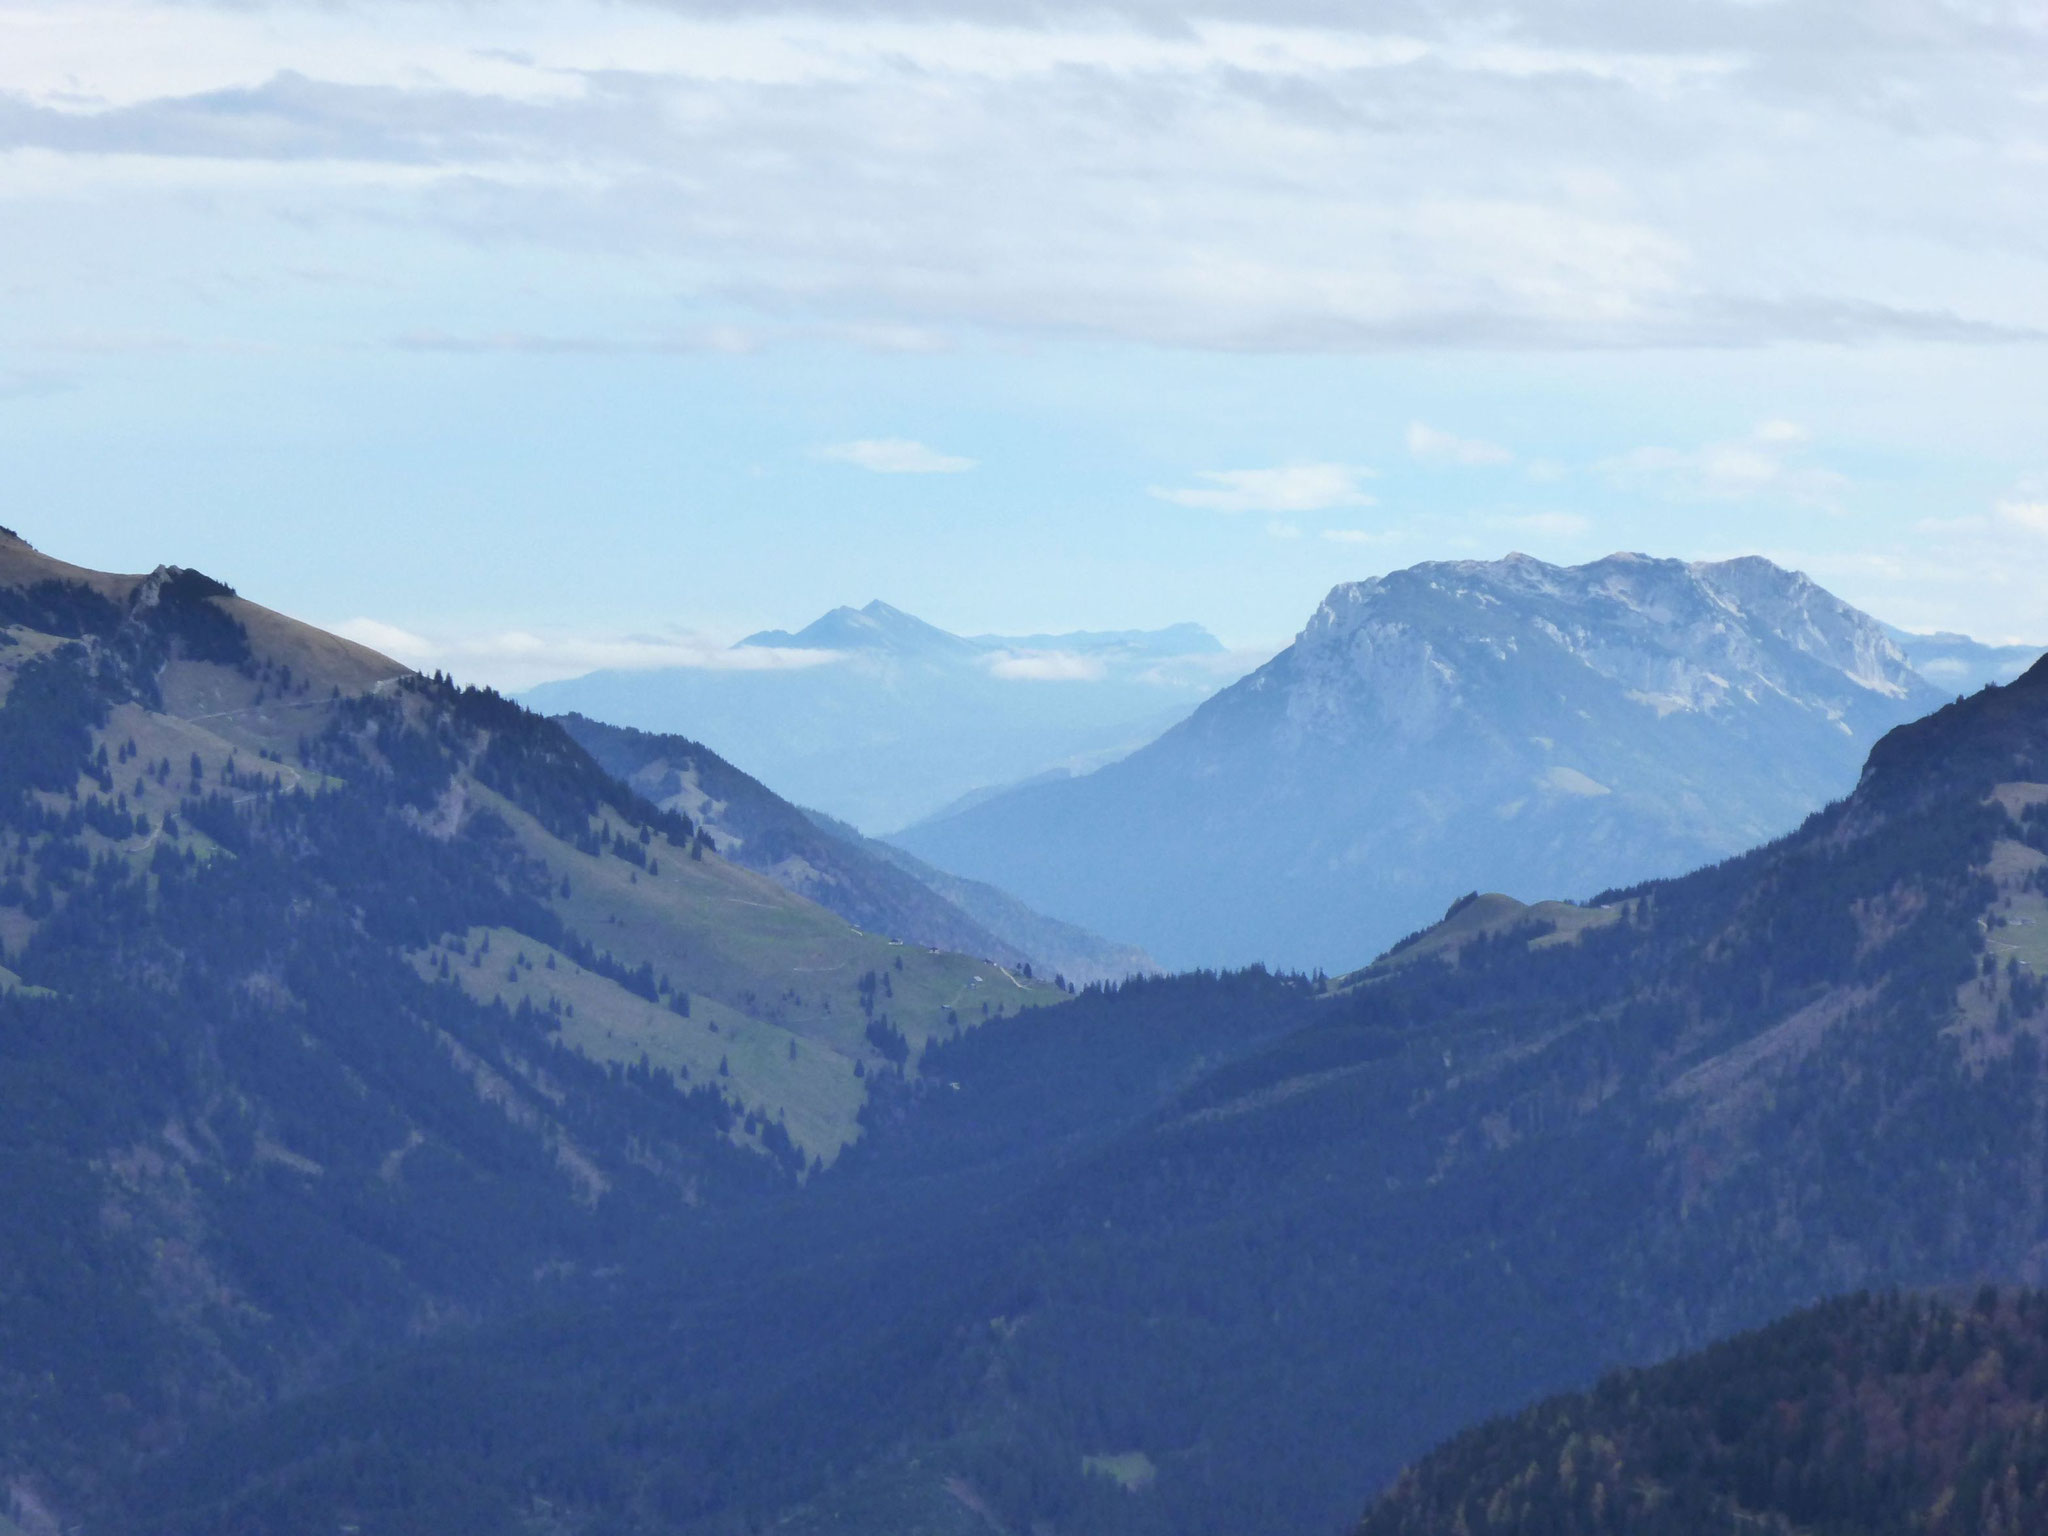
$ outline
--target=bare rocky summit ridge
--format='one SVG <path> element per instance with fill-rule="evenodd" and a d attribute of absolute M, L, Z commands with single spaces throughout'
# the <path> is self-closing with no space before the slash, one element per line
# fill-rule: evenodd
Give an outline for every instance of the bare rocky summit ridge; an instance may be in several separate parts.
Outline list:
<path fill-rule="evenodd" d="M 1779 701 L 1853 730 L 1851 715 L 1888 712 L 1872 700 L 1933 704 L 1939 697 L 1877 622 L 1808 580 L 1756 557 L 1689 564 L 1621 554 L 1585 567 L 1562 568 L 1515 554 L 1497 562 L 1433 563 L 1333 589 L 1294 644 L 1286 717 L 1300 743 L 1360 739 L 1385 731 L 1420 741 L 1447 727 L 1456 712 L 1499 713 L 1502 673 L 1543 663 L 1547 651 L 1582 665 L 1592 684 L 1609 683 L 1625 700 L 1662 716 L 1684 712 L 1716 716 Z"/>
<path fill-rule="evenodd" d="M 1332 968 L 1359 963 L 1468 889 L 1575 898 L 1641 878 L 1674 874 L 1770 838 L 1853 785 L 1864 754 L 1887 729 L 1932 710 L 1946 695 L 1917 674 L 1885 627 L 1803 576 L 1756 557 L 1700 564 L 1621 553 L 1579 568 L 1530 559 L 1428 563 L 1333 589 L 1289 648 L 1130 758 L 1078 779 L 1022 787 L 902 833 L 901 844 L 941 867 L 996 884 L 1067 920 L 1128 935 L 1171 965 L 1265 962 Z"/>

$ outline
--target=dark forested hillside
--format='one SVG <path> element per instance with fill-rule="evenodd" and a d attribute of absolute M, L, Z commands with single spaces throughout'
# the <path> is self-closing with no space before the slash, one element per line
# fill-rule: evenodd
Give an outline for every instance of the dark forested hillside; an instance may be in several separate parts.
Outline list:
<path fill-rule="evenodd" d="M 2016 1536 L 2048 1529 L 2048 1295 L 1986 1289 L 1971 1303 L 1866 1294 L 1830 1303 L 1664 1366 L 1615 1374 L 1590 1392 L 1554 1399 L 1461 1436 L 1405 1473 L 1360 1525 L 1357 1536 L 1440 1536 L 1448 1531 L 1538 1536 L 1732 1536 L 1738 1533 L 1855 1532 L 1859 1536 Z"/>
<path fill-rule="evenodd" d="M 456 688 L 269 613 L 194 571 L 121 578 L 73 569 L 0 535 L 0 1487 L 29 1527 L 93 1511 L 138 1457 L 434 1336 L 579 1294 L 633 1255 L 672 1248 L 787 1197 L 853 1141 L 870 1087 L 913 1080 L 926 1041 L 1064 994 L 983 961 L 874 938 L 716 855 L 687 816 L 659 809 L 612 778 L 555 726 L 487 692 Z"/>
<path fill-rule="evenodd" d="M 771 1525 L 891 1533 L 987 1528 L 975 1508 L 1026 1502 L 1112 1530 L 1129 1511 L 1115 1486 L 1083 1476 L 1052 1441 L 1021 1455 L 1008 1415 L 982 1401 L 1001 1362 L 995 1343 L 1031 1296 L 1012 1266 L 1052 1180 L 1087 1168 L 1095 1153 L 1197 1077 L 1305 1019 L 1314 999 L 1306 985 L 1257 974 L 1141 982 L 934 1047 L 919 1081 L 887 1080 L 865 1115 L 870 1131 L 827 1176 L 761 1220 L 660 1251 L 614 1283 L 604 1303 L 559 1307 L 418 1355 L 145 1468 L 121 1532 L 157 1535 L 319 1528 L 342 1519 L 382 1536 L 536 1528 L 628 1532 L 735 1531 Z"/>
<path fill-rule="evenodd" d="M 1204 974 L 1093 991 L 1054 1015 L 1024 1015 L 927 1049 L 919 1076 L 870 1097 L 853 1151 L 713 1268 L 641 1275 L 615 1302 L 467 1342 L 153 1471 L 145 1506 L 181 1510 L 179 1530 L 239 1530 L 258 1508 L 310 1528 L 343 1516 L 370 1532 L 425 1530 L 411 1512 L 446 1494 L 485 1530 L 522 1518 L 589 1530 L 1311 1532 L 1341 1529 L 1403 1465 L 1457 1430 L 1624 1364 L 1654 1361 L 1846 1290 L 2040 1278 L 2048 1248 L 2047 954 L 2048 666 L 1886 737 L 1856 794 L 1778 843 L 1685 878 L 1609 893 L 1591 907 L 1470 902 L 1390 961 L 1339 981 Z"/>

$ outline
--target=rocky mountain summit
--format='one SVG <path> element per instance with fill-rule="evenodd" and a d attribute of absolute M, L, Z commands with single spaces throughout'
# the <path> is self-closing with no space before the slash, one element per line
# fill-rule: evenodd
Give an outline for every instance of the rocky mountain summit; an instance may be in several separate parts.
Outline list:
<path fill-rule="evenodd" d="M 1700 564 L 1623 554 L 1569 569 L 1515 554 L 1498 562 L 1435 562 L 1334 588 L 1290 647 L 1133 756 L 1081 778 L 1024 786 L 908 830 L 898 841 L 939 866 L 994 883 L 1063 918 L 1129 935 L 1171 965 L 1267 962 L 1306 967 L 1361 962 L 1471 888 L 1574 896 L 1707 863 L 1780 833 L 1850 786 L 1876 738 L 1943 701 L 1879 623 L 1810 581 L 1758 557 Z"/>

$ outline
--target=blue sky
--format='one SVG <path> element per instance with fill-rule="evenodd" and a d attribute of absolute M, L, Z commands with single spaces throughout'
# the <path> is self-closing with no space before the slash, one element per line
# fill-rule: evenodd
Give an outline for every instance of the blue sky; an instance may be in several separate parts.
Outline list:
<path fill-rule="evenodd" d="M 197 563 L 262 601 L 508 687 L 597 665 L 714 658 L 724 640 L 873 596 L 968 632 L 1202 622 L 1247 649 L 1282 644 L 1332 583 L 1431 558 L 1767 553 L 1897 623 L 2048 640 L 2048 280 L 2048 24 L 2036 5 L 1510 2 L 1500 6 L 1267 4 L 904 2 L 816 9 L 707 3 L 237 4 L 0 0 L 0 519 L 59 556 L 102 567 Z"/>

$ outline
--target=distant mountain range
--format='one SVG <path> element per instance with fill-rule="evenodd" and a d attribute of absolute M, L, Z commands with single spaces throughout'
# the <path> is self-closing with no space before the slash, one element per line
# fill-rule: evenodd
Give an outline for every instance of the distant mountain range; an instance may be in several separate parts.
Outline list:
<path fill-rule="evenodd" d="M 1245 667 L 1200 625 L 1180 624 L 1164 630 L 958 637 L 876 600 L 863 608 L 841 607 L 796 632 L 772 630 L 749 636 L 732 648 L 731 667 L 602 672 L 537 687 L 522 697 L 535 709 L 694 739 L 787 798 L 873 833 L 903 826 L 973 793 L 1051 772 L 1064 776 L 1121 757 L 1173 724 Z"/>
<path fill-rule="evenodd" d="M 865 930 L 935 948 L 976 955 L 1078 984 L 1113 980 L 1157 969 L 1148 955 L 1039 914 L 994 888 L 953 877 L 829 817 L 795 807 L 700 744 L 679 736 L 658 735 L 600 723 L 571 713 L 558 724 L 604 768 L 657 806 L 693 817 L 725 858 L 762 874 Z"/>
<path fill-rule="evenodd" d="M 1864 753 L 1887 729 L 1923 714 L 1956 691 L 1927 682 L 1886 628 L 1803 577 L 1757 557 L 1703 564 L 1623 555 L 1567 569 L 1517 555 L 1498 562 L 1433 563 L 1334 588 L 1291 647 L 1130 757 L 1080 777 L 1021 786 L 909 828 L 891 839 L 937 866 L 992 883 L 1060 918 L 1125 934 L 1171 966 L 1248 963 L 1336 967 L 1367 959 L 1467 890 L 1486 888 L 1588 896 L 1605 887 L 1690 869 L 1780 834 L 1852 784 Z M 1984 662 L 1945 639 L 1927 642 L 1962 665 Z"/>
<path fill-rule="evenodd" d="M 2026 671 L 2048 649 L 2038 645 L 1988 645 L 1953 632 L 1913 633 L 1888 625 L 1884 628 L 1918 672 L 1936 687 L 1955 694 L 1969 694 L 1988 684 L 2010 682 Z"/>

